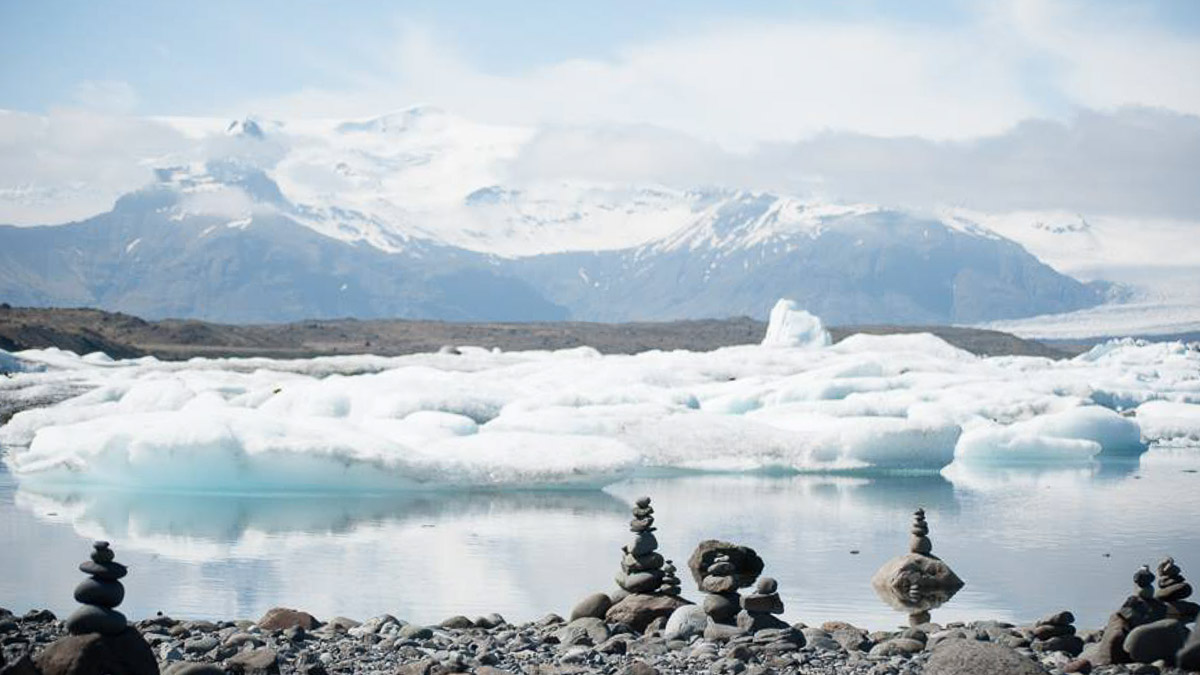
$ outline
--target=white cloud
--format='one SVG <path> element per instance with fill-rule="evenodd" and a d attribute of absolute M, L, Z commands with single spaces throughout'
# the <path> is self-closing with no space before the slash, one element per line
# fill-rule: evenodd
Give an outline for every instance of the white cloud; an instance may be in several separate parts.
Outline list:
<path fill-rule="evenodd" d="M 570 59 L 514 74 L 496 74 L 459 56 L 450 37 L 429 26 L 406 25 L 394 45 L 360 73 L 345 74 L 358 83 L 343 90 L 306 89 L 284 97 L 247 102 L 245 109 L 273 116 L 365 116 L 418 102 L 430 102 L 483 121 L 545 125 L 651 125 L 740 149 L 762 141 L 795 141 L 829 129 L 879 136 L 918 136 L 931 139 L 962 139 L 998 133 L 1031 116 L 1061 118 L 1080 107 L 1105 109 L 1128 104 L 1164 107 L 1200 115 L 1200 46 L 1126 10 L 1060 0 L 1014 0 L 1004 3 L 980 3 L 970 20 L 953 28 L 871 20 L 749 21 L 710 23 L 624 47 L 611 58 Z"/>
<path fill-rule="evenodd" d="M 75 100 L 83 108 L 97 113 L 118 114 L 127 114 L 133 112 L 139 102 L 139 98 L 134 88 L 128 82 L 113 80 L 88 80 L 79 83 L 75 88 Z"/>

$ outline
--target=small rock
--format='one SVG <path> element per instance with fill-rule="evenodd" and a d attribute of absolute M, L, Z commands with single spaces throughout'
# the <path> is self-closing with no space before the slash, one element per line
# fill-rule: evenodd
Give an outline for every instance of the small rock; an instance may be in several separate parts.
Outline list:
<path fill-rule="evenodd" d="M 315 629 L 321 624 L 316 618 L 305 612 L 289 608 L 277 607 L 267 611 L 257 624 L 262 630 L 285 630 L 289 628 L 299 627 L 309 631 Z"/>

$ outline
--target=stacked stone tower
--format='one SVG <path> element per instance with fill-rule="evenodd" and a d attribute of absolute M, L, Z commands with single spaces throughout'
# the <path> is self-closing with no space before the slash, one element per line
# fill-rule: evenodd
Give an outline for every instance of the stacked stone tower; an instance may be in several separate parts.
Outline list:
<path fill-rule="evenodd" d="M 75 587 L 74 598 L 83 605 L 66 620 L 66 627 L 70 633 L 76 635 L 95 633 L 112 636 L 121 633 L 129 626 L 125 616 L 115 609 L 124 599 L 125 589 L 119 580 L 127 574 L 127 567 L 114 561 L 114 554 L 107 541 L 96 541 L 89 560 L 80 564 L 79 569 L 90 576 Z"/>

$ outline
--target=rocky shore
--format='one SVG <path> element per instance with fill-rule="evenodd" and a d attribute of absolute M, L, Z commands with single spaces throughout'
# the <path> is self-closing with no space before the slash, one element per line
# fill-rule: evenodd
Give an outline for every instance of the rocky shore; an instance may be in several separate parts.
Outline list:
<path fill-rule="evenodd" d="M 361 622 L 339 617 L 322 622 L 301 611 L 275 608 L 258 621 L 177 621 L 162 615 L 133 624 L 153 650 L 162 674 L 193 675 L 224 673 L 293 673 L 311 675 L 342 673 L 430 674 L 437 673 L 529 673 L 558 674 L 591 672 L 636 675 L 691 673 L 916 675 L 1080 672 L 1076 658 L 1036 637 L 1052 617 L 1024 627 L 995 621 L 941 625 L 933 623 L 901 630 L 869 632 L 839 621 L 811 627 L 798 623 L 786 629 L 736 637 L 724 642 L 708 641 L 698 634 L 688 638 L 668 638 L 660 627 L 641 635 L 627 626 L 587 617 L 568 621 L 554 613 L 536 622 L 511 625 L 498 615 L 477 618 L 453 617 L 436 626 L 417 626 L 386 614 Z M 43 609 L 15 617 L 0 609 L 0 635 L 4 658 L 0 673 L 25 675 L 39 672 L 29 655 L 41 652 L 66 634 L 63 623 Z M 1097 675 L 1183 673 L 1159 663 L 1098 666 L 1089 671 Z M 1081 640 L 1099 640 L 1100 631 L 1084 632 Z"/>
<path fill-rule="evenodd" d="M 1133 573 L 1133 591 L 1101 630 L 1078 632 L 1072 612 L 1060 611 L 1025 626 L 993 621 L 937 624 L 929 614 L 965 584 L 934 554 L 925 510 L 914 512 L 909 552 L 885 563 L 871 582 L 883 601 L 908 614 L 908 627 L 873 632 L 836 620 L 814 626 L 782 620 L 785 610 L 774 579 L 763 574 L 767 564 L 752 548 L 719 540 L 701 540 L 686 563 L 703 597 L 698 603 L 683 597 L 676 566 L 658 551 L 654 510 L 647 496 L 633 505 L 629 542 L 622 547 L 615 589 L 585 596 L 563 617 L 552 613 L 535 622 L 511 624 L 498 614 L 473 618 L 457 615 L 433 626 L 414 624 L 386 614 L 360 621 L 339 616 L 323 621 L 301 610 L 276 607 L 256 621 L 179 621 L 162 614 L 130 623 L 120 611 L 127 571 L 108 542 L 98 541 L 79 569 L 85 576 L 73 593 L 80 607 L 63 622 L 47 610 L 32 610 L 20 616 L 0 608 L 0 675 L 153 675 L 385 673 L 389 675 L 602 673 L 628 675 L 710 673 L 715 675 L 820 674 L 903 675 L 1033 675 L 1051 673 L 1139 674 L 1200 672 L 1200 630 L 1190 631 L 1200 607 L 1188 600 L 1193 589 L 1173 559 L 1164 559 L 1153 573 L 1147 565 Z"/>

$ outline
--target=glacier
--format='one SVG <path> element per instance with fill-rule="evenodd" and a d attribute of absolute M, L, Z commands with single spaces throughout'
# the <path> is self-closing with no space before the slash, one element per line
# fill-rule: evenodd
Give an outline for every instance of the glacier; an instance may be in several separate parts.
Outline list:
<path fill-rule="evenodd" d="M 1072 359 L 970 355 L 929 334 L 854 335 L 832 345 L 819 320 L 787 300 L 776 305 L 764 344 L 728 347 L 709 352 L 652 351 L 631 355 L 604 355 L 588 347 L 551 351 L 505 352 L 472 347 L 399 357 L 345 356 L 297 360 L 196 358 L 187 361 L 115 360 L 99 354 L 81 356 L 55 349 L 0 353 L 13 372 L 0 380 L 0 396 L 33 388 L 64 391 L 61 402 L 18 412 L 0 430 L 4 461 L 22 486 L 89 485 L 131 490 L 234 493 L 343 491 L 382 492 L 453 488 L 598 488 L 644 471 L 895 473 L 931 473 L 957 467 L 1016 465 L 1085 466 L 1107 457 L 1136 457 L 1151 444 L 1194 444 L 1200 435 L 1200 351 L 1195 344 L 1110 341 Z"/>

